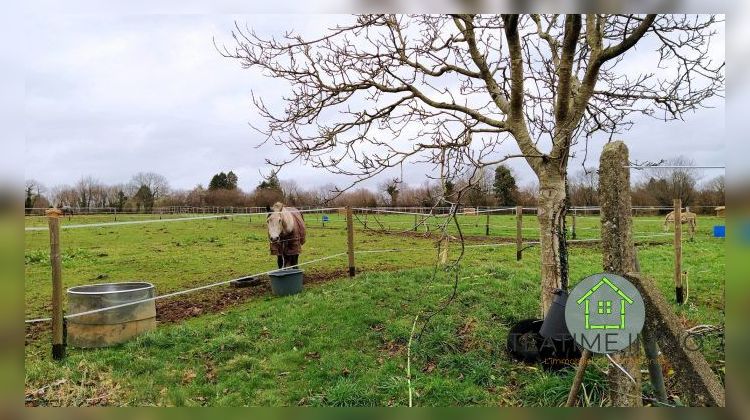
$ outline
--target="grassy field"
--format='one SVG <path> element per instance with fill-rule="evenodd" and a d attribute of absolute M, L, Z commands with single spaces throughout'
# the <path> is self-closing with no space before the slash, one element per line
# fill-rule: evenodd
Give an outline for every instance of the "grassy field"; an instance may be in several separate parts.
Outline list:
<path fill-rule="evenodd" d="M 415 405 L 558 405 L 564 402 L 572 372 L 549 374 L 535 367 L 513 363 L 504 352 L 505 337 L 512 322 L 538 315 L 539 255 L 536 246 L 525 250 L 523 262 L 515 261 L 515 216 L 491 215 L 489 236 L 485 236 L 485 216 L 460 216 L 461 229 L 467 240 L 456 300 L 424 326 L 425 315 L 442 305 L 452 290 L 452 277 L 442 271 L 433 279 L 431 268 L 436 260 L 435 238 L 426 236 L 440 222 L 433 219 L 413 233 L 414 217 L 406 215 L 368 217 L 358 216 L 355 235 L 357 251 L 396 249 L 400 252 L 357 253 L 357 278 L 345 278 L 346 257 L 335 258 L 305 267 L 308 283 L 303 294 L 286 298 L 272 298 L 266 290 L 235 292 L 223 286 L 160 305 L 160 328 L 124 346 L 99 350 L 69 349 L 69 358 L 59 363 L 49 360 L 49 333 L 44 326 L 27 327 L 26 364 L 27 404 L 38 405 L 407 405 L 406 346 L 417 314 L 417 332 L 425 331 L 412 345 L 411 371 Z M 111 226 L 62 230 L 64 286 L 142 279 L 154 283 L 160 294 L 273 269 L 262 217 L 235 216 L 228 218 Z M 725 255 L 724 242 L 711 237 L 711 227 L 721 220 L 701 216 L 696 240 L 684 242 L 684 267 L 690 274 L 689 304 L 675 308 L 686 327 L 704 323 L 723 326 Z M 653 277 L 669 301 L 674 301 L 672 237 L 662 235 L 661 218 L 635 218 L 635 237 L 643 236 L 639 252 L 642 271 Z M 47 231 L 27 231 L 25 254 L 25 318 L 48 316 L 50 291 Z M 324 227 L 318 215 L 308 214 L 308 240 L 301 262 L 346 251 L 346 233 L 343 217 L 333 213 Z M 571 248 L 570 269 L 573 282 L 601 270 L 601 254 L 596 243 L 577 243 Z M 585 382 L 588 405 L 604 404 L 604 361 L 598 359 Z M 599 236 L 598 216 L 577 217 L 577 239 L 591 239 Z M 719 374 L 723 374 L 723 346 L 710 340 L 702 350 Z M 112 215 L 67 217 L 62 224 L 106 223 L 114 221 Z M 537 221 L 530 215 L 524 217 L 524 237 L 528 242 L 538 239 Z M 44 219 L 27 217 L 27 226 L 43 226 Z M 458 255 L 458 242 L 451 242 L 450 257 Z"/>

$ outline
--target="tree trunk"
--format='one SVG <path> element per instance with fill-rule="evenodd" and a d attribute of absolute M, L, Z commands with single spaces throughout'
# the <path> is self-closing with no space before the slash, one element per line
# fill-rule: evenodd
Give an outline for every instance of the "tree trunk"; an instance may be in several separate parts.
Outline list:
<path fill-rule="evenodd" d="M 538 174 L 540 185 L 538 208 L 538 218 L 540 229 L 541 269 L 542 278 L 541 285 L 541 312 L 543 318 L 551 303 L 554 289 L 567 288 L 568 273 L 567 254 L 567 245 L 565 236 L 566 194 L 566 175 L 560 171 L 556 161 L 542 165 Z"/>

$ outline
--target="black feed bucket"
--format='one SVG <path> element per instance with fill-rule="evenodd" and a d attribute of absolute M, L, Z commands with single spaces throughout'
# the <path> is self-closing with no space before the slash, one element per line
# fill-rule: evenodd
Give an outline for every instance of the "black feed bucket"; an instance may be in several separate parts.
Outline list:
<path fill-rule="evenodd" d="M 519 321 L 511 327 L 507 341 L 507 350 L 513 359 L 526 363 L 541 363 L 546 370 L 557 371 L 573 363 L 580 358 L 580 350 L 576 345 L 565 324 L 565 306 L 568 295 L 564 290 L 557 290 L 552 304 L 544 320 L 538 319 L 527 319 Z"/>
<path fill-rule="evenodd" d="M 571 337 L 565 321 L 565 308 L 568 296 L 568 294 L 565 290 L 559 289 L 554 290 L 554 298 L 546 315 L 539 332 L 543 338 L 558 340 L 564 340 Z"/>
<path fill-rule="evenodd" d="M 512 326 L 509 332 L 507 340 L 507 349 L 512 358 L 520 362 L 529 363 L 536 363 L 540 361 L 539 348 L 542 343 L 542 338 L 539 334 L 539 330 L 543 322 L 541 319 L 525 319 L 518 322 Z"/>
<path fill-rule="evenodd" d="M 555 296 L 553 302 L 550 306 L 539 332 L 543 341 L 539 350 L 540 354 L 540 358 L 545 367 L 551 370 L 556 370 L 571 364 L 580 357 L 581 353 L 567 327 L 565 320 L 565 308 L 568 297 L 568 292 L 562 289 L 558 289 L 554 291 Z"/>

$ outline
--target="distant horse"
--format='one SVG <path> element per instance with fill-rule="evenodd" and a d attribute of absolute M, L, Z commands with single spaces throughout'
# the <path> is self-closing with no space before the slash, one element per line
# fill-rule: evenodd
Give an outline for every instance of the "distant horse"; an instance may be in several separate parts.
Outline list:
<path fill-rule="evenodd" d="M 278 268 L 291 267 L 295 267 L 298 263 L 298 258 L 306 239 L 306 231 L 303 214 L 293 207 L 286 207 L 281 203 L 275 203 L 267 217 L 268 233 L 271 255 L 277 255 L 277 260 Z"/>
<path fill-rule="evenodd" d="M 680 224 L 689 224 L 691 236 L 694 234 L 697 222 L 697 216 L 696 214 L 686 210 L 687 211 L 681 212 L 681 217 Z M 669 231 L 669 224 L 675 224 L 675 218 L 674 211 L 673 211 L 666 215 L 664 223 L 664 231 Z"/>

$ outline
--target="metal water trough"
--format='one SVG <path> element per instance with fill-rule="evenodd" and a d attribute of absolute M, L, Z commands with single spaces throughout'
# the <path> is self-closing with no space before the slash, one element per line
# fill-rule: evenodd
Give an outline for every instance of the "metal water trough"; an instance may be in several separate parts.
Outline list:
<path fill-rule="evenodd" d="M 83 348 L 106 347 L 127 341 L 147 331 L 155 329 L 156 325 L 156 312 L 154 299 L 110 310 L 69 318 L 67 322 L 67 341 L 70 346 Z M 143 300 L 155 297 L 155 289 L 153 284 L 145 282 L 123 282 L 78 286 L 67 289 L 68 305 L 68 314 L 74 314 Z"/>

